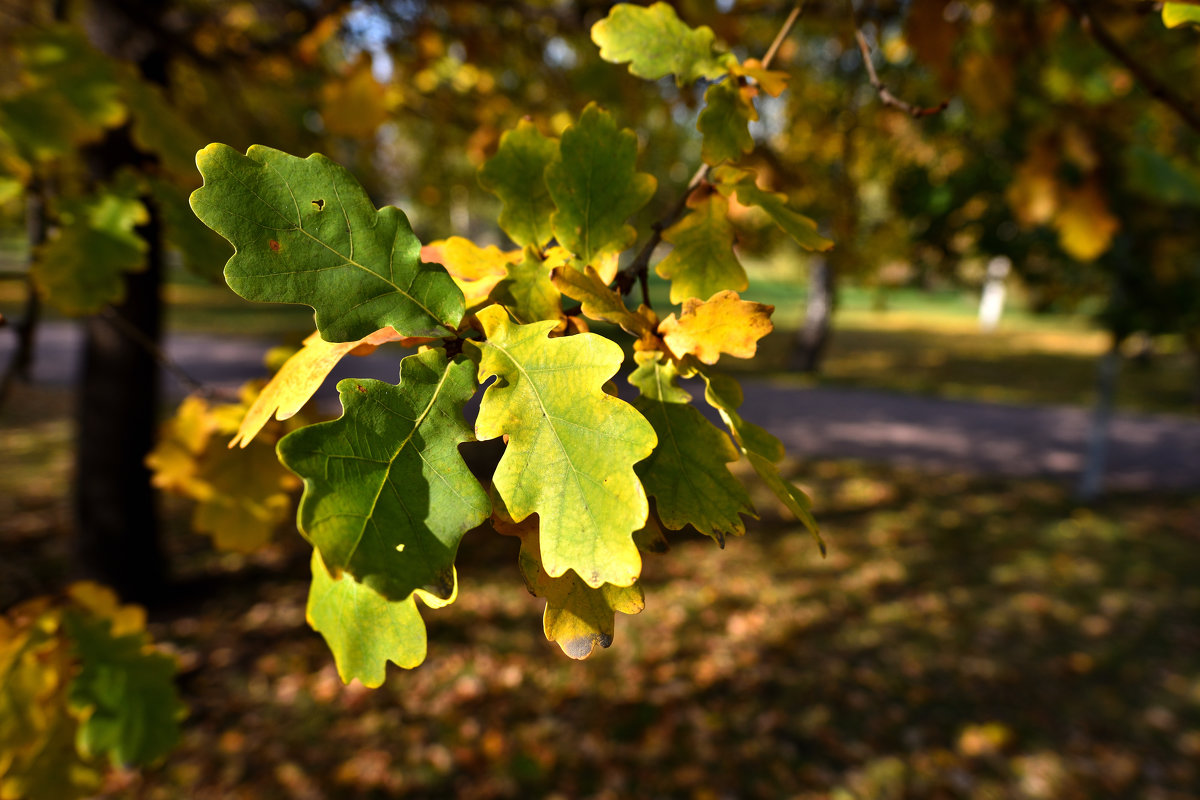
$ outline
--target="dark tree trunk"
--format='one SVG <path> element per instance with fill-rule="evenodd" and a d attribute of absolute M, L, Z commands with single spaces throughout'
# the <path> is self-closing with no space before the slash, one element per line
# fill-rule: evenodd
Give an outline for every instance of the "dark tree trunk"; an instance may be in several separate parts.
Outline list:
<path fill-rule="evenodd" d="M 86 320 L 83 362 L 77 403 L 78 435 L 74 500 L 77 552 L 84 572 L 116 589 L 122 598 L 151 604 L 160 599 L 167 580 L 167 562 L 161 545 L 157 500 L 144 459 L 154 446 L 159 408 L 160 372 L 157 356 L 162 336 L 162 303 L 160 294 L 164 265 L 161 220 L 152 202 L 146 201 L 151 221 L 137 230 L 148 244 L 146 270 L 125 276 L 125 301 Z M 167 53 L 152 34 L 155 10 L 128 6 L 111 1 L 94 3 L 88 29 L 94 44 L 109 56 L 136 63 L 142 78 L 165 86 Z M 149 159 L 137 150 L 127 127 L 113 131 L 85 154 L 93 183 L 107 181 L 123 166 L 145 167 Z"/>
<path fill-rule="evenodd" d="M 811 260 L 807 303 L 803 327 L 798 334 L 794 368 L 800 371 L 810 373 L 818 371 L 832 333 L 832 320 L 836 299 L 836 270 L 830 259 L 825 257 L 817 257 Z"/>
<path fill-rule="evenodd" d="M 166 579 L 166 561 L 160 543 L 156 497 L 144 459 L 153 447 L 159 399 L 159 366 L 147 344 L 157 343 L 161 336 L 162 312 L 159 292 L 163 265 L 158 220 L 155 215 L 140 231 L 149 244 L 147 269 L 126 279 L 127 297 L 122 304 L 88 319 L 78 402 L 78 442 L 75 505 L 78 554 L 86 572 L 114 588 L 124 599 L 151 602 L 159 598 Z"/>

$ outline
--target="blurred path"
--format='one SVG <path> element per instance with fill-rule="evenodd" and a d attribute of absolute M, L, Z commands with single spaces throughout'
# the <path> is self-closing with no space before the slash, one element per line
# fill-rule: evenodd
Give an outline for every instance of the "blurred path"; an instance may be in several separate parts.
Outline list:
<path fill-rule="evenodd" d="M 838 457 L 897 463 L 936 469 L 1019 477 L 1044 476 L 1073 480 L 1082 465 L 1089 410 L 1069 407 L 1015 406 L 836 388 L 797 388 L 762 380 L 744 380 L 744 415 L 781 438 L 794 458 Z M 1172 416 L 1115 414 L 1110 431 L 1110 458 L 1106 486 L 1121 489 L 1200 489 L 1200 420 Z M 170 336 L 166 350 L 196 378 L 205 382 L 233 387 L 248 379 L 263 376 L 262 355 L 274 342 L 199 335 Z M 69 384 L 79 368 L 79 328 L 69 323 L 51 323 L 40 329 L 35 378 L 41 384 Z M 360 377 L 396 382 L 399 368 L 393 353 L 344 360 L 333 377 Z M 14 348 L 11 331 L 0 331 L 0 364 L 6 364 Z M 168 376 L 166 389 L 175 396 L 184 393 L 178 382 Z M 329 401 L 335 397 L 331 382 L 320 395 Z M 689 387 L 699 401 L 703 391 Z"/>

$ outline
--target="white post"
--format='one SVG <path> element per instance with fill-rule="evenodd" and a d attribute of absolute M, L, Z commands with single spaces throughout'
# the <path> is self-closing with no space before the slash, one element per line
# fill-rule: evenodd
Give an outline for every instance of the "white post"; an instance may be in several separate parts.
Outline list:
<path fill-rule="evenodd" d="M 981 330 L 985 332 L 991 332 L 995 330 L 1002 315 L 1006 293 L 1005 280 L 1011 269 L 1011 260 L 1004 256 L 998 256 L 990 260 L 987 266 L 985 283 L 981 298 L 979 310 L 979 322 Z"/>

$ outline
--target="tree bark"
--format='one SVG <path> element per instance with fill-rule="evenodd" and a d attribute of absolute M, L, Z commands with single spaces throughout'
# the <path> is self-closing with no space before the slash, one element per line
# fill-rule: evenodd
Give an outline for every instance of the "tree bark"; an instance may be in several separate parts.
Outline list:
<path fill-rule="evenodd" d="M 815 257 L 810 263 L 809 289 L 803 327 L 798 334 L 794 368 L 802 372 L 811 373 L 818 371 L 828 346 L 832 330 L 832 320 L 836 299 L 836 270 L 828 257 Z"/>

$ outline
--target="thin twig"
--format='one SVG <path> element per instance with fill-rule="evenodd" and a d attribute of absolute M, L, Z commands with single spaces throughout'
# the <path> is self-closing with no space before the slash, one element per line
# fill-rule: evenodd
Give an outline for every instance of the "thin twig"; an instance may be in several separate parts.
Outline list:
<path fill-rule="evenodd" d="M 103 309 L 100 316 L 115 329 L 132 340 L 148 353 L 167 371 L 172 375 L 191 392 L 209 399 L 227 399 L 236 398 L 236 393 L 223 388 L 207 384 L 194 377 L 176 361 L 169 356 L 162 347 L 134 325 L 113 307 L 109 306 Z"/>
<path fill-rule="evenodd" d="M 689 181 L 684 191 L 664 216 L 652 224 L 650 237 L 630 263 L 619 271 L 615 279 L 616 287 L 621 294 L 628 294 L 636 283 L 641 286 L 643 303 L 650 308 L 648 281 L 649 263 L 654 251 L 661 242 L 663 232 L 674 224 L 684 211 L 690 194 L 707 179 L 711 166 L 703 163 Z M 783 42 L 790 33 L 801 13 L 804 5 L 804 0 L 800 0 L 794 6 L 777 33 L 761 62 L 763 70 L 768 68 Z"/>
<path fill-rule="evenodd" d="M 1194 131 L 1200 133 L 1200 114 L 1193 103 L 1177 93 L 1157 78 L 1122 46 L 1093 14 L 1087 4 L 1078 0 L 1063 0 L 1064 4 L 1087 33 L 1105 50 L 1129 69 L 1147 93 L 1169 108 Z M 1173 0 L 1188 5 L 1200 5 L 1200 1 Z"/>
<path fill-rule="evenodd" d="M 923 107 L 911 104 L 899 98 L 892 93 L 879 78 L 873 62 L 869 45 L 863 33 L 851 0 L 847 0 L 855 36 L 868 76 L 869 82 L 876 92 L 880 100 L 884 105 L 902 111 L 915 119 L 940 113 L 948 107 L 949 101 L 944 99 L 939 105 L 932 107 Z"/>

